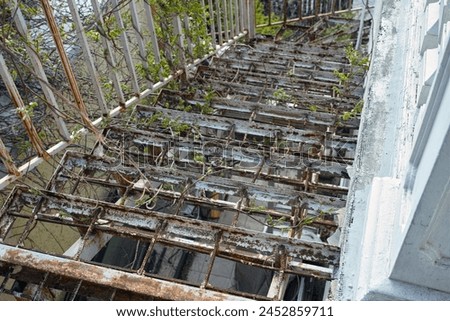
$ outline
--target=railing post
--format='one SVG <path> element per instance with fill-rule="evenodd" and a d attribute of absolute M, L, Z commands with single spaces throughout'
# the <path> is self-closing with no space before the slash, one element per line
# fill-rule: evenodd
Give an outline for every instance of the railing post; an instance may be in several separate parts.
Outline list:
<path fill-rule="evenodd" d="M 355 47 L 356 50 L 359 50 L 361 46 L 364 28 L 364 23 L 366 12 L 368 6 L 368 2 L 362 9 L 360 13 L 360 21 L 358 33 L 357 40 Z"/>
<path fill-rule="evenodd" d="M 30 140 L 30 142 L 37 153 L 41 157 L 45 159 L 49 159 L 50 157 L 46 151 L 43 143 L 34 125 L 30 116 L 29 112 L 27 112 L 26 107 L 10 73 L 7 66 L 2 54 L 0 52 L 0 76 L 3 81 L 10 96 L 16 107 L 18 115 L 21 120 Z M 6 154 L 4 158 L 6 160 L 5 167 L 7 167 L 9 171 L 13 171 L 14 175 L 18 176 L 16 172 L 13 167 L 8 167 L 9 160 Z"/>
<path fill-rule="evenodd" d="M 67 3 L 73 19 L 78 39 L 83 51 L 85 58 L 85 63 L 89 73 L 92 80 L 93 88 L 97 98 L 100 107 L 105 115 L 108 111 L 107 103 L 104 96 L 101 86 L 100 82 L 100 78 L 95 65 L 91 51 L 90 52 L 88 41 L 79 15 L 77 6 L 74 0 L 68 0 Z"/>
<path fill-rule="evenodd" d="M 70 89 L 74 98 L 76 106 L 85 126 L 95 134 L 99 140 L 103 142 L 103 137 L 99 130 L 94 126 L 90 118 L 76 79 L 75 75 L 70 64 L 67 54 L 66 54 L 60 32 L 55 20 L 52 7 L 51 6 L 49 0 L 40 0 L 46 20 L 53 38 L 57 51 L 61 60 L 61 63 L 69 83 Z M 41 157 L 40 153 L 37 154 Z M 45 151 L 44 155 L 46 155 Z"/>
<path fill-rule="evenodd" d="M 176 37 L 177 41 L 175 50 L 175 54 L 177 58 L 176 66 L 174 66 L 178 69 L 182 69 L 184 70 L 186 66 L 185 50 L 184 43 L 184 36 L 181 23 L 181 19 L 179 15 L 173 15 L 172 19 L 174 34 Z"/>
<path fill-rule="evenodd" d="M 16 0 L 10 2 L 11 10 L 14 14 L 13 20 L 14 18 L 15 25 L 18 31 L 25 40 L 27 44 L 26 49 L 32 65 L 38 77 L 44 95 L 49 105 L 52 106 L 51 111 L 56 122 L 57 127 L 62 138 L 68 142 L 70 139 L 70 134 L 64 121 L 59 113 L 59 107 L 53 92 L 48 86 L 48 80 L 41 61 L 35 49 L 31 47 L 32 42 L 30 40 L 30 36 L 26 22 L 19 6 Z"/>
<path fill-rule="evenodd" d="M 246 0 L 246 13 L 247 21 L 248 37 L 249 39 L 253 39 L 255 37 L 256 33 L 255 5 L 255 0 Z"/>

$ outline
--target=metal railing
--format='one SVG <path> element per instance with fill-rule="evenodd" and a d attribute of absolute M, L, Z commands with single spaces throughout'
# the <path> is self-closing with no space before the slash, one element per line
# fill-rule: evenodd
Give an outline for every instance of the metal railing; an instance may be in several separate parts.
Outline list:
<path fill-rule="evenodd" d="M 352 10 L 353 0 L 271 0 L 267 0 L 262 2 L 261 2 L 264 15 L 267 16 L 267 22 L 257 24 L 257 28 L 262 27 L 273 26 L 296 22 L 304 20 L 337 14 Z"/>
<path fill-rule="evenodd" d="M 2 33 L 0 44 L 0 72 L 3 90 L 8 92 L 17 117 L 10 121 L 13 129 L 22 128 L 25 156 L 19 156 L 20 152 L 10 152 L 16 147 L 6 141 L 10 138 L 0 135 L 0 155 L 7 173 L 0 181 L 0 190 L 72 144 L 81 136 L 91 131 L 100 142 L 103 138 L 100 130 L 103 123 L 129 109 L 176 78 L 186 74 L 205 59 L 246 36 L 252 39 L 256 33 L 256 0 L 225 0 L 173 1 L 169 7 L 162 2 L 145 0 L 118 1 L 70 0 L 64 3 L 64 10 L 54 10 L 58 3 L 45 0 L 31 6 L 24 1 L 11 0 L 2 5 L 2 14 L 5 22 L 0 26 Z M 275 25 L 350 9 L 353 1 L 283 1 L 283 19 L 279 22 L 271 21 L 275 1 L 269 0 L 266 4 L 269 21 L 266 25 Z M 291 20 L 289 5 L 297 5 L 295 18 Z"/>
<path fill-rule="evenodd" d="M 199 6 L 193 8 L 192 1 L 178 1 L 179 8 L 167 8 L 154 2 L 133 0 L 124 2 L 113 0 L 100 4 L 98 0 L 83 1 L 84 19 L 79 18 L 80 1 L 67 0 L 68 11 L 65 16 L 57 15 L 49 0 L 40 0 L 40 7 L 28 8 L 26 4 L 14 0 L 4 5 L 3 14 L 10 14 L 8 30 L 12 30 L 10 38 L 2 40 L 0 58 L 0 75 L 15 107 L 36 156 L 19 166 L 9 152 L 4 143 L 0 140 L 0 155 L 8 174 L 0 180 L 0 190 L 47 159 L 69 146 L 75 138 L 89 130 L 101 140 L 101 134 L 98 128 L 106 118 L 115 116 L 134 105 L 219 50 L 248 34 L 252 20 L 246 18 L 253 9 L 253 1 L 244 0 L 200 2 Z M 22 97 L 20 88 L 16 87 L 17 77 L 22 77 L 21 70 L 28 73 L 39 88 L 37 105 L 48 107 L 53 117 L 53 126 L 57 129 L 60 142 L 46 141 L 35 126 L 32 115 L 36 102 L 32 99 Z M 49 68 L 45 63 L 47 52 L 39 47 L 37 38 L 42 37 L 49 43 L 49 32 L 53 41 L 49 46 L 57 51 L 58 55 L 49 63 L 60 64 L 64 73 L 57 83 L 49 81 Z M 27 17 L 32 8 L 39 17 L 45 17 L 45 23 L 37 26 L 37 30 L 29 29 Z M 201 17 L 193 17 L 188 10 L 183 10 L 182 3 L 189 9 L 195 9 Z M 66 119 L 73 119 L 72 123 L 79 123 L 84 127 L 67 125 Z M 75 57 L 82 60 L 84 64 L 75 61 L 73 52 L 76 48 L 79 52 Z M 11 66 L 19 65 L 18 70 L 11 70 Z M 103 114 L 94 120 L 91 115 Z M 42 36 L 42 27 L 47 34 Z M 73 38 L 67 43 L 68 35 Z M 69 95 L 61 93 L 66 89 Z M 70 23 L 70 30 L 65 30 Z M 6 30 L 6 22 L 2 27 Z"/>

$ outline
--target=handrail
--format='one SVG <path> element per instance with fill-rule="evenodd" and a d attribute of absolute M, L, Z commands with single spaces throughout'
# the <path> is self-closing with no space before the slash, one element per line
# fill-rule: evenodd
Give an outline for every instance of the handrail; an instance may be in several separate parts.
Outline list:
<path fill-rule="evenodd" d="M 221 9 L 211 8 L 212 1 L 208 1 L 209 5 L 201 6 L 206 1 L 196 2 L 174 1 L 169 8 L 164 3 L 130 0 L 123 6 L 123 1 L 111 0 L 101 7 L 98 0 L 91 0 L 82 18 L 73 0 L 69 0 L 61 14 L 51 7 L 48 0 L 40 0 L 41 7 L 24 7 L 15 0 L 9 3 L 9 10 L 20 34 L 10 34 L 1 46 L 6 50 L 5 61 L 2 65 L 1 79 L 7 87 L 14 88 L 14 74 L 28 73 L 30 79 L 37 79 L 41 87 L 34 97 L 30 97 L 18 88 L 14 89 L 15 101 L 22 120 L 26 122 L 28 139 L 37 150 L 37 155 L 19 166 L 10 154 L 5 137 L 0 137 L 0 157 L 9 173 L 0 180 L 0 191 L 40 164 L 49 156 L 54 156 L 75 142 L 77 138 L 91 131 L 101 140 L 100 129 L 104 121 L 135 105 L 176 78 L 226 47 L 245 37 L 254 37 L 253 19 L 248 18 L 253 16 L 254 0 L 224 0 L 215 2 Z M 51 125 L 45 126 L 59 129 L 59 141 L 44 140 L 34 128 L 32 108 L 49 106 L 55 118 Z M 43 36 L 48 43 L 54 44 L 59 55 L 49 60 L 50 52 L 38 45 Z M 62 62 L 65 74 L 50 69 Z M 17 63 L 25 67 L 18 70 L 10 70 Z M 74 32 L 64 32 L 69 26 L 70 21 Z M 37 18 L 41 19 L 39 25 L 29 21 Z M 94 120 L 90 118 L 95 114 L 104 114 Z M 75 128 L 73 121 L 82 125 L 81 129 Z M 73 53 L 73 47 L 81 49 L 79 53 Z M 53 73 L 57 74 L 58 79 L 52 79 Z M 27 61 L 31 61 L 33 68 L 29 67 Z M 66 87 L 72 88 L 67 92 Z M 72 124 L 67 123 L 68 118 Z"/>

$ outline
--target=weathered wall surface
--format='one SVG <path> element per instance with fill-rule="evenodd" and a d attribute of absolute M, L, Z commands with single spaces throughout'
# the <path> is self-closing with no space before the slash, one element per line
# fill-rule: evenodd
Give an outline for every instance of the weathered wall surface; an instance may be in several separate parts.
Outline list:
<path fill-rule="evenodd" d="M 366 85 L 365 102 L 355 163 L 347 208 L 346 227 L 341 240 L 343 256 L 335 299 L 349 300 L 403 299 L 412 300 L 448 300 L 450 296 L 440 288 L 441 292 L 426 279 L 433 275 L 423 277 L 419 283 L 410 278 L 404 278 L 400 275 L 409 268 L 405 263 L 414 264 L 413 252 L 401 252 L 411 259 L 399 263 L 398 253 L 413 217 L 418 214 L 414 211 L 421 194 L 404 188 L 410 166 L 410 157 L 421 122 L 417 120 L 420 113 L 418 106 L 418 91 L 420 87 L 421 49 L 423 30 L 425 1 L 377 1 L 373 13 L 374 19 L 371 67 Z M 428 181 L 428 177 L 421 176 L 418 182 Z M 414 223 L 430 224 L 430 216 L 428 220 Z"/>

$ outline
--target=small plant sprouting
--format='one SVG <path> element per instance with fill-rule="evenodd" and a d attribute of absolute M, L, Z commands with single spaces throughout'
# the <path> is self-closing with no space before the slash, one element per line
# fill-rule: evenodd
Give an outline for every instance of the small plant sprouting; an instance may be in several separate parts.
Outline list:
<path fill-rule="evenodd" d="M 81 131 L 83 128 L 83 126 L 79 124 L 75 125 L 71 133 L 71 137 L 73 142 L 77 142 L 81 140 L 82 135 Z"/>
<path fill-rule="evenodd" d="M 357 50 L 352 47 L 354 46 L 348 45 L 345 49 L 346 57 L 348 60 L 351 66 L 359 70 L 356 71 L 367 71 L 369 67 L 370 63 L 369 57 L 367 56 L 363 56 L 360 51 Z"/>
<path fill-rule="evenodd" d="M 34 110 L 37 106 L 38 108 L 38 103 L 33 101 L 34 102 L 30 102 L 28 105 L 18 108 L 17 111 L 18 113 L 22 113 L 22 120 L 24 120 L 27 116 L 30 118 L 34 117 L 33 116 Z"/>
<path fill-rule="evenodd" d="M 192 106 L 190 104 L 186 104 L 181 100 L 180 100 L 176 108 L 177 110 L 187 112 L 191 112 L 192 110 Z"/>
<path fill-rule="evenodd" d="M 302 220 L 300 225 L 305 226 L 310 225 L 314 223 L 318 217 L 314 216 L 309 216 L 311 217 L 306 217 Z"/>
<path fill-rule="evenodd" d="M 351 111 L 344 112 L 341 116 L 341 119 L 345 121 L 349 120 L 355 117 L 362 112 L 363 105 L 363 101 L 361 98 L 355 106 Z"/>
<path fill-rule="evenodd" d="M 351 81 L 353 81 L 356 75 L 364 73 L 369 69 L 370 61 L 368 56 L 364 56 L 360 51 L 354 49 L 352 45 L 348 45 L 345 49 L 346 57 L 349 62 L 350 66 L 348 72 L 344 71 L 336 70 L 335 69 L 333 73 L 339 81 L 339 86 L 332 86 L 333 95 L 338 96 L 345 93 L 348 93 Z M 363 103 L 361 99 L 355 106 L 352 110 L 346 111 L 340 115 L 340 118 L 345 121 L 346 121 L 355 117 L 362 111 Z"/>
<path fill-rule="evenodd" d="M 169 191 L 174 191 L 174 188 L 172 184 L 168 183 L 163 183 L 161 187 L 162 190 Z"/>
<path fill-rule="evenodd" d="M 86 32 L 86 36 L 90 39 L 95 42 L 99 42 L 101 38 L 100 38 L 101 36 L 99 32 L 93 29 L 90 30 Z"/>
<path fill-rule="evenodd" d="M 193 158 L 195 162 L 202 163 L 202 165 L 205 161 L 205 158 L 203 154 L 199 153 L 195 153 L 194 156 L 194 158 Z"/>
<path fill-rule="evenodd" d="M 317 105 L 309 105 L 308 109 L 313 112 L 317 112 L 319 108 Z"/>
<path fill-rule="evenodd" d="M 157 201 L 157 194 L 156 194 L 152 196 L 141 195 L 143 196 L 141 197 L 135 201 L 135 206 L 138 207 L 144 206 L 144 205 L 149 209 L 153 208 L 153 207 Z"/>
<path fill-rule="evenodd" d="M 274 98 L 278 99 L 277 100 L 286 102 L 290 100 L 291 100 L 292 97 L 288 94 L 287 94 L 283 88 L 278 88 L 280 89 L 275 90 L 273 94 Z"/>
<path fill-rule="evenodd" d="M 163 114 L 162 112 L 158 112 L 154 113 L 150 118 L 147 118 L 149 119 L 145 122 L 149 125 L 153 124 L 154 122 L 158 121 L 162 118 Z"/>
<path fill-rule="evenodd" d="M 334 70 L 333 73 L 339 80 L 339 81 L 343 83 L 347 83 L 352 75 L 351 73 L 340 72 L 339 70 Z"/>
<path fill-rule="evenodd" d="M 216 95 L 215 91 L 211 88 L 209 88 L 205 93 L 203 98 L 204 98 L 205 101 L 204 104 L 197 104 L 197 106 L 200 110 L 201 114 L 205 114 L 209 115 L 214 113 L 214 108 L 212 107 L 213 101 L 216 96 Z"/>
<path fill-rule="evenodd" d="M 332 89 L 334 95 L 337 96 L 341 94 L 342 93 L 340 88 L 336 86 L 333 86 Z"/>
<path fill-rule="evenodd" d="M 350 68 L 347 72 L 338 70 L 334 70 L 333 73 L 337 78 L 342 87 L 343 85 L 344 91 L 348 91 L 350 82 L 354 79 L 357 74 L 366 72 L 368 70 L 370 62 L 369 57 L 361 55 L 361 52 L 355 49 L 349 44 L 345 49 L 346 57 L 350 64 Z M 341 94 L 340 90 L 336 90 L 336 85 L 333 89 L 335 94 Z"/>
<path fill-rule="evenodd" d="M 270 215 L 269 214 L 266 218 L 266 225 L 273 228 L 277 228 L 278 227 L 284 225 L 285 221 L 286 223 L 285 217 L 280 217 L 276 219 L 275 219 Z"/>
<path fill-rule="evenodd" d="M 204 104 L 200 104 L 199 106 L 201 114 L 204 114 L 209 115 L 213 114 L 214 110 L 212 107 L 211 107 L 206 103 Z"/>
<path fill-rule="evenodd" d="M 185 133 L 190 130 L 191 126 L 189 124 L 181 122 L 177 119 L 172 119 L 168 117 L 166 117 L 161 120 L 161 124 L 162 128 L 166 129 L 169 128 L 173 131 L 174 134 L 179 135 Z"/>

